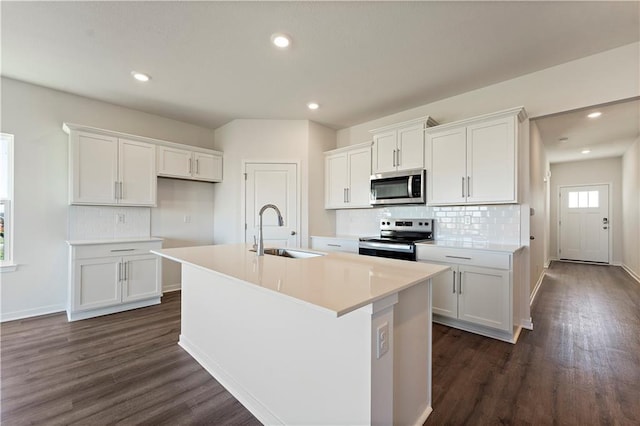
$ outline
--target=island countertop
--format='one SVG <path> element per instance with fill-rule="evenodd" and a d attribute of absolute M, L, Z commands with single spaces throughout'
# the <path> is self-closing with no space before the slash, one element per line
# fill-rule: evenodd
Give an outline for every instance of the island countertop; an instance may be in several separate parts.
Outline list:
<path fill-rule="evenodd" d="M 255 252 L 250 251 L 251 246 L 246 244 L 233 244 L 190 247 L 155 250 L 151 252 L 163 257 L 232 278 L 261 290 L 277 293 L 328 311 L 338 317 L 424 281 L 449 269 L 447 266 L 334 252 L 315 257 L 299 259 L 268 255 L 258 257 Z"/>

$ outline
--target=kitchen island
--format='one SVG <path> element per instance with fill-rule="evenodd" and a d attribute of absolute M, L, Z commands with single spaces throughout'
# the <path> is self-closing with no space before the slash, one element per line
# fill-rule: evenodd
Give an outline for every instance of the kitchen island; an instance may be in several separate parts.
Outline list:
<path fill-rule="evenodd" d="M 445 266 L 339 253 L 303 258 L 291 258 L 269 255 L 259 257 L 244 244 L 161 249 L 153 252 L 182 264 L 182 312 L 180 345 L 264 424 L 421 424 L 431 412 L 431 278 L 450 269 Z"/>

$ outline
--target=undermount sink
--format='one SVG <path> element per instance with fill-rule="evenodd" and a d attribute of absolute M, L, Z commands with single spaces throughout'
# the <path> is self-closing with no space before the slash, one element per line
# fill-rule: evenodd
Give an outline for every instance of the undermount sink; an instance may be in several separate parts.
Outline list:
<path fill-rule="evenodd" d="M 264 254 L 269 255 L 292 258 L 309 258 L 313 257 L 324 256 L 324 253 L 311 252 L 299 250 L 280 248 L 264 248 Z M 250 251 L 255 251 L 254 249 Z"/>

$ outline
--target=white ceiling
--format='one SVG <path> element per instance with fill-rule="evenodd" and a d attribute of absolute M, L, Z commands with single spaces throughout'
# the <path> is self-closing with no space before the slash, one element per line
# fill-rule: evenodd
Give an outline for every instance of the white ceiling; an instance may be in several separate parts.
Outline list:
<path fill-rule="evenodd" d="M 548 160 L 552 163 L 621 156 L 640 135 L 640 98 L 628 101 L 592 107 L 541 118 L 535 120 L 545 147 Z M 588 114 L 596 111 L 603 113 L 600 117 L 592 119 L 587 117 Z M 591 150 L 586 154 L 582 154 L 582 150 Z M 559 139 L 568 138 L 564 141 Z"/>
<path fill-rule="evenodd" d="M 640 2 L 192 2 L 1 2 L 1 28 L 2 72 L 4 76 L 216 129 L 234 118 L 309 119 L 340 129 L 640 40 Z M 270 34 L 280 31 L 293 36 L 292 48 L 284 52 L 270 46 Z M 129 74 L 133 69 L 149 73 L 153 79 L 147 84 L 136 83 Z M 308 111 L 304 105 L 313 99 L 322 105 L 318 111 Z"/>

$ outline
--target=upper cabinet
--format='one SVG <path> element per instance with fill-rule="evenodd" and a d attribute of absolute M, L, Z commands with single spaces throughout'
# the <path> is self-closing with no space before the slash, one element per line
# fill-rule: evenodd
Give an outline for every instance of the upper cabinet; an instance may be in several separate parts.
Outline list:
<path fill-rule="evenodd" d="M 222 154 L 218 152 L 210 150 L 198 149 L 197 151 L 184 149 L 172 146 L 159 146 L 157 156 L 157 172 L 158 176 L 214 182 L 218 182 L 222 181 Z"/>
<path fill-rule="evenodd" d="M 376 129 L 370 131 L 373 135 L 372 158 L 372 173 L 379 173 L 402 170 L 421 169 L 425 168 L 424 159 L 424 129 L 438 124 L 429 116 Z"/>
<path fill-rule="evenodd" d="M 426 130 L 426 142 L 428 177 L 428 205 L 480 204 L 516 203 L 518 198 L 518 145 L 522 128 L 521 124 L 526 118 L 526 112 L 520 107 L 493 114 L 439 126 Z"/>
<path fill-rule="evenodd" d="M 138 136 L 73 124 L 63 123 L 63 129 L 69 136 L 69 203 L 85 205 L 156 206 L 157 176 L 162 176 L 212 182 L 222 182 L 222 156 L 221 152 Z"/>
<path fill-rule="evenodd" d="M 91 132 L 70 130 L 70 165 L 69 184 L 70 204 L 109 205 L 156 206 L 156 170 L 155 165 L 156 147 L 152 144 Z"/>
<path fill-rule="evenodd" d="M 330 209 L 355 208 L 371 207 L 369 199 L 369 183 L 371 172 L 371 142 L 325 152 L 325 208 Z"/>

